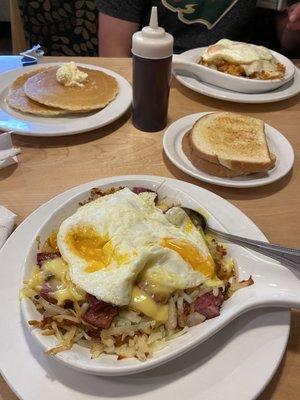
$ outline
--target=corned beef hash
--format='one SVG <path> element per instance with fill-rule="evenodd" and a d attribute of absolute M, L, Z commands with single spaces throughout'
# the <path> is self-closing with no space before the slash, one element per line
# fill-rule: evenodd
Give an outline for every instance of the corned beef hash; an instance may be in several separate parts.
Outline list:
<path fill-rule="evenodd" d="M 92 357 L 98 357 L 103 353 L 117 355 L 118 359 L 134 357 L 144 361 L 157 350 L 165 346 L 169 340 L 183 334 L 192 326 L 218 316 L 223 302 L 238 289 L 253 284 L 251 277 L 245 281 L 239 282 L 233 260 L 228 257 L 226 247 L 211 236 L 206 235 L 195 226 L 180 206 L 167 206 L 155 192 L 142 188 L 112 188 L 107 191 L 93 189 L 89 199 L 78 207 L 77 211 L 62 222 L 58 230 L 53 232 L 37 253 L 37 262 L 22 290 L 22 296 L 30 299 L 41 314 L 41 320 L 30 320 L 29 325 L 42 331 L 42 335 L 56 335 L 58 345 L 47 352 L 52 355 L 71 348 L 74 343 L 89 347 Z"/>

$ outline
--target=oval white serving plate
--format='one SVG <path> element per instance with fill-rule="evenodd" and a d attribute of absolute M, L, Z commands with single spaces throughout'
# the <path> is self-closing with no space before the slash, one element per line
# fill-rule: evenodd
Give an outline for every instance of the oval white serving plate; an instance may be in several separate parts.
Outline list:
<path fill-rule="evenodd" d="M 174 72 L 175 79 L 184 86 L 197 93 L 213 98 L 236 103 L 255 104 L 260 104 L 277 102 L 292 98 L 296 96 L 300 93 L 300 69 L 296 67 L 294 78 L 282 86 L 270 92 L 262 93 L 241 93 L 230 90 L 230 88 L 225 89 L 207 83 L 200 80 L 192 74 L 189 76 L 187 72 L 183 72 L 179 74 Z M 198 101 L 201 101 L 200 97 Z"/>
<path fill-rule="evenodd" d="M 188 72 L 202 81 L 219 87 L 242 93 L 265 93 L 276 89 L 288 82 L 294 77 L 295 71 L 295 66 L 289 59 L 279 53 L 271 50 L 272 54 L 280 63 L 284 65 L 286 69 L 284 78 L 282 79 L 265 80 L 251 79 L 242 77 L 238 77 L 215 70 L 199 64 L 197 64 L 206 48 L 205 46 L 204 48 L 193 49 L 193 52 L 185 52 L 180 55 L 173 55 L 173 68 L 176 72 L 181 74 L 185 72 Z"/>
<path fill-rule="evenodd" d="M 102 109 L 94 112 L 82 114 L 53 117 L 44 117 L 22 113 L 9 107 L 5 100 L 10 86 L 16 78 L 27 72 L 45 67 L 51 67 L 57 65 L 61 65 L 66 63 L 44 63 L 24 68 L 20 68 L 0 74 L 0 80 L 5 83 L 1 86 L 0 93 L 0 129 L 8 131 L 13 131 L 21 135 L 34 136 L 63 136 L 81 133 L 99 128 L 108 125 L 123 115 L 131 105 L 132 97 L 132 88 L 128 81 L 120 75 L 113 71 L 108 69 L 89 64 L 78 63 L 79 66 L 104 72 L 112 76 L 117 80 L 119 92 L 115 99 Z"/>
<path fill-rule="evenodd" d="M 185 335 L 169 342 L 168 346 L 160 351 L 155 353 L 153 357 L 145 362 L 141 362 L 136 359 L 117 360 L 115 356 L 103 355 L 96 359 L 91 359 L 88 349 L 76 345 L 70 350 L 53 356 L 58 360 L 69 366 L 87 373 L 98 375 L 125 375 L 144 371 L 158 366 L 177 357 L 196 346 L 224 327 L 235 318 L 248 310 L 268 306 L 276 306 L 289 307 L 300 306 L 300 283 L 291 271 L 280 265 L 264 257 L 257 256 L 253 253 L 235 245 L 228 245 L 231 256 L 235 258 L 239 267 L 240 279 L 245 279 L 252 275 L 255 284 L 236 293 L 232 298 L 225 302 L 219 317 L 209 320 L 202 324 L 191 328 Z M 171 201 L 180 201 L 182 205 L 193 208 L 200 208 L 201 204 L 187 193 L 181 190 L 176 189 L 163 181 L 159 182 L 150 178 L 140 180 L 136 179 L 120 181 L 103 185 L 104 189 L 113 186 L 141 186 L 157 190 L 160 196 L 164 196 Z M 77 208 L 79 202 L 87 198 L 89 192 L 83 189 L 78 194 L 69 198 L 63 205 L 59 207 L 42 223 L 38 234 L 42 241 L 46 239 L 52 230 L 58 227 L 62 220 L 72 214 Z M 30 274 L 31 269 L 35 262 L 37 247 L 36 239 L 33 238 L 22 272 L 22 280 L 19 286 Z M 25 322 L 31 319 L 39 319 L 40 315 L 29 300 L 23 300 L 20 305 Z M 38 330 L 31 330 L 32 334 L 46 351 L 55 345 L 55 341 L 53 337 L 42 336 Z M 206 210 L 210 226 L 223 230 L 227 229 L 215 217 Z"/>
<path fill-rule="evenodd" d="M 41 222 L 48 218 L 57 208 L 76 194 L 109 183 L 117 186 L 128 181 L 133 185 L 133 179 L 139 180 L 150 179 L 159 183 L 164 180 L 175 188 L 186 191 L 200 202 L 234 233 L 251 238 L 266 241 L 266 237 L 251 220 L 236 207 L 227 201 L 213 193 L 198 186 L 179 180 L 156 176 L 129 175 L 98 179 L 81 185 L 61 193 L 42 205 L 30 215 L 23 222 L 12 234 L 0 251 L 0 264 L 6 267 L 0 269 L 0 290 L 2 297 L 0 312 L 0 320 L 6 321 L 6 329 L 0 331 L 0 338 L 2 345 L 0 361 L 0 372 L 19 399 L 26 400 L 54 400 L 75 400 L 109 400 L 120 397 L 124 400 L 171 400 L 183 397 L 193 400 L 223 400 L 227 398 L 234 400 L 252 400 L 257 398 L 271 378 L 278 367 L 284 353 L 290 331 L 290 313 L 288 309 L 276 308 L 268 308 L 256 309 L 233 320 L 229 325 L 195 348 L 176 359 L 157 368 L 137 374 L 115 377 L 99 376 L 83 373 L 46 356 L 22 320 L 19 296 L 19 286 L 21 270 L 32 240 L 40 229 Z M 16 358 L 17 354 L 19 365 L 26 365 L 21 374 L 16 366 Z M 214 379 L 218 370 L 221 374 L 223 379 Z M 206 387 L 205 391 L 199 394 L 199 387 Z M 10 318 L 6 318 L 9 309 Z M 13 358 L 11 343 L 13 343 Z"/>

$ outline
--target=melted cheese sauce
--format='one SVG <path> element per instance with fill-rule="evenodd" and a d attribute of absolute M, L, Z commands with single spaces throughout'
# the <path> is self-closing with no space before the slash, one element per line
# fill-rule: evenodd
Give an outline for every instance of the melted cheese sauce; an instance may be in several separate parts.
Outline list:
<path fill-rule="evenodd" d="M 52 297 L 56 299 L 59 306 L 63 304 L 66 300 L 77 301 L 85 300 L 85 292 L 74 285 L 69 276 L 68 270 L 68 266 L 60 257 L 52 260 L 49 260 L 43 263 L 42 267 L 34 266 L 30 277 L 21 294 L 23 296 L 32 298 L 36 295 L 38 295 L 43 285 L 46 281 L 47 277 L 50 277 L 55 280 L 56 290 L 52 293 Z"/>
<path fill-rule="evenodd" d="M 168 305 L 164 305 L 156 303 L 148 294 L 138 287 L 134 285 L 131 296 L 131 300 L 128 306 L 136 311 L 141 312 L 147 316 L 159 322 L 163 323 L 167 321 L 168 317 Z"/>

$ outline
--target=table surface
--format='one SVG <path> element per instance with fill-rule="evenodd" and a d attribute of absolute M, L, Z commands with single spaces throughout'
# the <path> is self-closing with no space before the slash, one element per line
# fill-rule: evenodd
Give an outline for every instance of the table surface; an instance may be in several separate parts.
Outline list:
<path fill-rule="evenodd" d="M 277 129 L 285 135 L 293 146 L 296 156 L 293 170 L 279 181 L 265 187 L 244 189 L 225 188 L 207 184 L 190 177 L 171 164 L 163 153 L 162 146 L 163 132 L 153 133 L 143 133 L 133 127 L 129 111 L 117 121 L 110 125 L 92 132 L 72 136 L 52 138 L 37 138 L 15 135 L 13 139 L 14 145 L 21 148 L 22 152 L 18 157 L 20 163 L 0 170 L 0 203 L 18 214 L 18 224 L 40 205 L 61 192 L 85 182 L 109 176 L 132 174 L 145 174 L 171 177 L 186 181 L 207 189 L 227 199 L 249 216 L 260 228 L 271 242 L 293 247 L 299 247 L 300 227 L 299 219 L 300 191 L 300 164 L 298 158 L 300 154 L 300 95 L 282 102 L 267 104 L 237 104 L 209 98 L 191 91 L 173 80 L 170 97 L 168 125 L 181 117 L 194 113 L 217 110 L 223 110 L 244 113 L 254 117 L 260 118 Z M 258 400 L 298 400 L 300 391 L 300 311 L 292 311 L 291 331 L 286 353 L 277 372 Z M 131 81 L 131 59 L 77 58 L 77 62 L 89 63 L 112 69 Z M 0 400 L 17 400 L 15 396 L 0 376 Z M 71 59 L 65 58 L 44 57 L 44 61 L 66 61 Z M 300 67 L 300 59 L 296 62 Z"/>

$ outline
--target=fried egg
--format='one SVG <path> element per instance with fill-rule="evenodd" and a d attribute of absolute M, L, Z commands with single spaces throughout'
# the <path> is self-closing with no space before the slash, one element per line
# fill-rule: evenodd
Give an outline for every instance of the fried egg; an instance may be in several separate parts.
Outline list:
<path fill-rule="evenodd" d="M 68 264 L 71 279 L 75 285 L 102 300 L 118 306 L 131 304 L 133 287 L 146 288 L 148 293 L 168 296 L 177 289 L 184 289 L 197 286 L 214 275 L 214 263 L 202 235 L 182 209 L 175 206 L 165 213 L 155 206 L 153 193 L 134 194 L 128 187 L 95 200 L 81 207 L 61 224 L 57 237 L 57 244 L 63 258 Z"/>
<path fill-rule="evenodd" d="M 208 63 L 212 63 L 217 60 L 224 60 L 233 64 L 239 64 L 244 68 L 246 75 L 250 75 L 256 72 L 263 71 L 276 72 L 277 68 L 277 62 L 270 50 L 262 46 L 258 46 L 246 43 L 232 41 L 227 39 L 221 39 L 215 44 L 207 47 L 202 56 L 203 60 Z"/>

